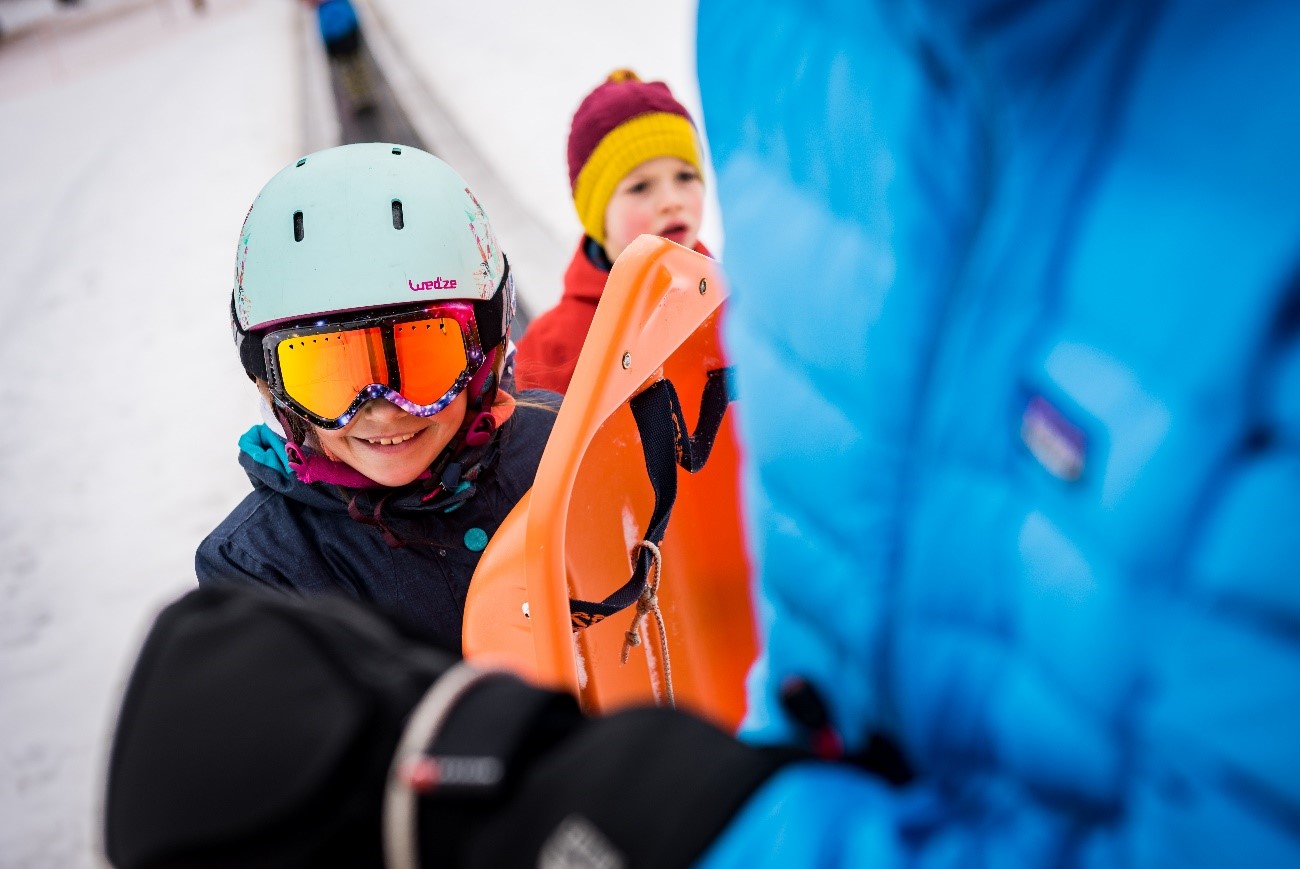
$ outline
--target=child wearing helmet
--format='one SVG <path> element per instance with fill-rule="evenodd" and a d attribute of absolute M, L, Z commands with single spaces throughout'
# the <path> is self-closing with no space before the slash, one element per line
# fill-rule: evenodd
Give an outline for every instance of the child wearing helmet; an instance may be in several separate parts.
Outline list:
<path fill-rule="evenodd" d="M 697 239 L 703 212 L 704 190 L 699 144 L 692 118 L 663 82 L 643 82 L 631 70 L 617 70 L 585 97 L 573 117 L 568 144 L 569 175 L 574 201 L 584 234 L 565 273 L 562 300 L 533 321 L 518 345 L 513 372 L 521 388 L 539 388 L 565 393 L 613 263 L 625 247 L 642 234 L 656 234 L 704 254 L 710 253 Z"/>
<path fill-rule="evenodd" d="M 231 309 L 232 327 L 242 363 L 263 396 L 266 421 L 242 437 L 240 460 L 255 489 L 197 548 L 196 571 L 200 583 L 251 583 L 299 593 L 338 592 L 391 609 L 451 648 L 459 648 L 463 604 L 478 558 L 501 521 L 530 486 L 554 417 L 553 399 L 545 394 L 519 402 L 500 384 L 515 306 L 513 278 L 486 214 L 463 179 L 438 158 L 412 147 L 373 143 L 341 146 L 307 156 L 281 171 L 264 187 L 245 218 L 237 253 Z"/>

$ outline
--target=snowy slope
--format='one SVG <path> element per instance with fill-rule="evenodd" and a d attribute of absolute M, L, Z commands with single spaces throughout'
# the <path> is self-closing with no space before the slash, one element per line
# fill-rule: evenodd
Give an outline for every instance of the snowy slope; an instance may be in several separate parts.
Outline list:
<path fill-rule="evenodd" d="M 206 0 L 207 13 L 197 15 L 188 0 L 87 0 L 65 7 L 48 0 L 0 0 L 0 163 L 0 227 L 5 263 L 0 276 L 0 484 L 5 496 L 0 506 L 0 868 L 99 866 L 99 804 L 107 735 L 139 638 L 158 606 L 193 585 L 193 548 L 249 488 L 235 461 L 235 439 L 256 417 L 253 394 L 232 353 L 226 317 L 233 248 L 241 219 L 257 190 L 277 169 L 317 144 L 322 125 L 306 123 L 319 92 L 303 81 L 304 62 L 314 59 L 301 37 L 308 13 L 295 0 Z M 397 37 L 417 76 L 541 224 L 553 227 L 566 259 L 578 233 L 568 191 L 563 149 L 569 118 L 582 94 L 616 66 L 632 65 L 646 77 L 664 77 L 694 107 L 690 1 L 655 4 L 602 3 L 598 17 L 576 0 L 539 4 L 476 4 L 364 0 Z M 716 246 L 719 224 L 706 216 L 706 239 Z"/>
<path fill-rule="evenodd" d="M 200 20 L 180 1 L 139 4 L 83 4 L 77 15 L 61 16 L 0 46 L 0 227 L 6 267 L 0 272 L 0 399 L 7 421 L 0 429 L 0 785 L 0 867 L 93 866 L 104 743 L 130 655 L 156 605 L 192 584 L 195 543 L 248 488 L 234 460 L 234 441 L 253 413 L 247 383 L 232 355 L 225 311 L 237 228 L 258 186 L 298 151 L 297 9 L 286 2 L 210 0 L 210 13 Z"/>

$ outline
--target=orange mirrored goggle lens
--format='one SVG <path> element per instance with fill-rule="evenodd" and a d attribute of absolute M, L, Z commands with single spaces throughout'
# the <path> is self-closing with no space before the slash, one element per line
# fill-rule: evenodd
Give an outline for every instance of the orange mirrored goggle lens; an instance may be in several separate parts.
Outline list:
<path fill-rule="evenodd" d="M 360 391 L 372 383 L 387 384 L 389 379 L 380 328 L 367 328 L 339 332 L 308 335 L 282 340 L 276 348 L 282 389 L 290 397 L 311 412 L 323 417 L 334 418 L 345 413 Z"/>
<path fill-rule="evenodd" d="M 453 318 L 431 318 L 396 324 L 392 327 L 400 380 L 391 376 L 385 358 L 382 331 L 378 326 L 299 336 L 282 340 L 276 347 L 281 386 L 285 394 L 311 413 L 331 420 L 342 416 L 366 387 L 377 384 L 398 388 L 401 395 L 416 404 L 429 405 L 443 397 L 454 385 L 466 368 L 467 360 L 460 324 Z"/>
<path fill-rule="evenodd" d="M 394 340 L 401 384 L 400 393 L 411 402 L 421 405 L 430 405 L 442 398 L 456 383 L 466 369 L 468 362 L 460 324 L 456 319 L 444 317 L 396 324 L 394 328 Z"/>

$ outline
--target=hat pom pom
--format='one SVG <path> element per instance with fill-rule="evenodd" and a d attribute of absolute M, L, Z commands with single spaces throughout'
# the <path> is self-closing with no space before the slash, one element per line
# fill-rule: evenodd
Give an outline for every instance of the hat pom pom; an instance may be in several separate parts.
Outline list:
<path fill-rule="evenodd" d="M 607 83 L 620 83 L 630 81 L 640 81 L 639 77 L 633 70 L 625 68 L 621 68 L 615 70 L 609 74 L 606 80 Z"/>

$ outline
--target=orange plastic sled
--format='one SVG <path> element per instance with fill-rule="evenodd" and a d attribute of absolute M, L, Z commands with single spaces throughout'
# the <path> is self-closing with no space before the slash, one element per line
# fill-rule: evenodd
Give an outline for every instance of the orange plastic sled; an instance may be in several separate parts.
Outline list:
<path fill-rule="evenodd" d="M 669 686 L 677 704 L 733 730 L 744 712 L 744 678 L 757 650 L 747 561 L 738 506 L 738 452 L 734 435 L 735 407 L 726 410 L 706 463 L 695 474 L 676 468 L 677 496 L 660 547 L 663 563 L 658 598 L 669 654 L 665 661 L 654 613 L 644 614 L 635 633 L 641 640 L 620 663 L 636 605 L 582 628 L 573 627 L 569 600 L 601 601 L 629 581 L 655 502 L 640 435 L 628 401 L 665 377 L 674 385 L 689 430 L 695 432 L 708 373 L 727 367 L 718 334 L 727 291 L 715 261 L 664 240 L 644 235 L 625 250 L 614 266 L 531 489 L 502 524 L 482 557 L 469 590 L 462 643 L 467 657 L 508 666 L 544 684 L 573 692 L 589 712 L 603 712 L 629 705 L 666 701 Z"/>

